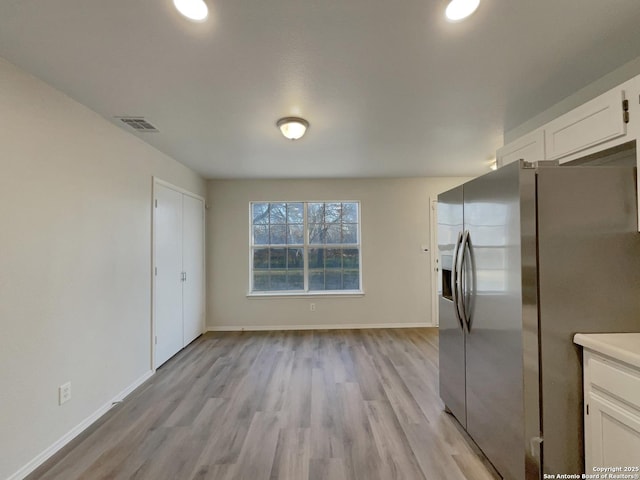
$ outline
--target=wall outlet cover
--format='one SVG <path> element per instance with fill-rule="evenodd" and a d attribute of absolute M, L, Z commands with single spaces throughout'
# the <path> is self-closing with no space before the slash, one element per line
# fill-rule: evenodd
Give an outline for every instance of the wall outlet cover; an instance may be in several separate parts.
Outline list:
<path fill-rule="evenodd" d="M 71 399 L 71 384 L 72 383 L 68 382 L 66 384 L 60 385 L 58 390 L 59 396 L 59 405 L 61 405 L 65 403 Z"/>

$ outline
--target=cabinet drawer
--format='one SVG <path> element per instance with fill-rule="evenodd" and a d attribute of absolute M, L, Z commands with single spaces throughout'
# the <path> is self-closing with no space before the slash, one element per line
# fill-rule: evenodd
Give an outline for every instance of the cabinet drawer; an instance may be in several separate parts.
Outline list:
<path fill-rule="evenodd" d="M 606 391 L 611 395 L 620 399 L 634 406 L 635 408 L 640 409 L 640 375 L 624 365 L 616 363 L 604 358 L 596 356 L 591 356 L 589 360 L 590 376 L 590 383 L 599 388 Z"/>

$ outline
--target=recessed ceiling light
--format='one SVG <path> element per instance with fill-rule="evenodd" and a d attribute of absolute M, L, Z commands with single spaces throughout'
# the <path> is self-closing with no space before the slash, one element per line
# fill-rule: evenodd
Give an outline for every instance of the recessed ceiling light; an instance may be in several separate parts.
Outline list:
<path fill-rule="evenodd" d="M 285 117 L 278 120 L 276 124 L 280 130 L 283 135 L 288 139 L 292 140 L 296 140 L 300 138 L 304 135 L 306 131 L 309 126 L 309 122 L 304 119 L 297 117 Z"/>
<path fill-rule="evenodd" d="M 451 0 L 449 4 L 446 9 L 445 14 L 448 20 L 454 22 L 460 21 L 466 18 L 472 14 L 479 7 L 480 0 Z"/>
<path fill-rule="evenodd" d="M 208 8 L 206 4 L 203 0 L 173 0 L 174 5 L 179 12 L 186 17 L 191 20 L 200 22 L 205 20 L 208 15 Z"/>

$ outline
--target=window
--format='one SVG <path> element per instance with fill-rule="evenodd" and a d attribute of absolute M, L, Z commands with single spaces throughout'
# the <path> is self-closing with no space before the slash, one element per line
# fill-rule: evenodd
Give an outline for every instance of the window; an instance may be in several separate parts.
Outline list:
<path fill-rule="evenodd" d="M 360 250 L 359 202 L 252 202 L 251 207 L 251 293 L 274 293 L 361 292 L 360 270 Z"/>

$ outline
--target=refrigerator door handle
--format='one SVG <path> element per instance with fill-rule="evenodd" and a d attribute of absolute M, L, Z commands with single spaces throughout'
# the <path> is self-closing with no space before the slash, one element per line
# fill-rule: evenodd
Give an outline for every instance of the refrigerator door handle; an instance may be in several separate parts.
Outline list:
<path fill-rule="evenodd" d="M 458 231 L 458 237 L 455 246 L 453 254 L 452 269 L 452 296 L 454 307 L 454 311 L 459 323 L 460 329 L 464 331 L 464 322 L 461 316 L 459 308 L 459 292 L 458 257 L 460 253 L 460 249 L 462 241 L 463 233 Z"/>
<path fill-rule="evenodd" d="M 467 291 L 467 285 L 463 278 L 465 267 L 466 255 L 468 251 L 470 256 L 469 241 L 469 230 L 465 230 L 463 234 L 458 254 L 460 258 L 460 265 L 457 271 L 459 278 L 458 283 L 460 291 L 457 297 L 459 304 L 458 308 L 461 314 L 464 329 L 466 333 L 470 333 L 470 321 L 465 303 Z"/>

